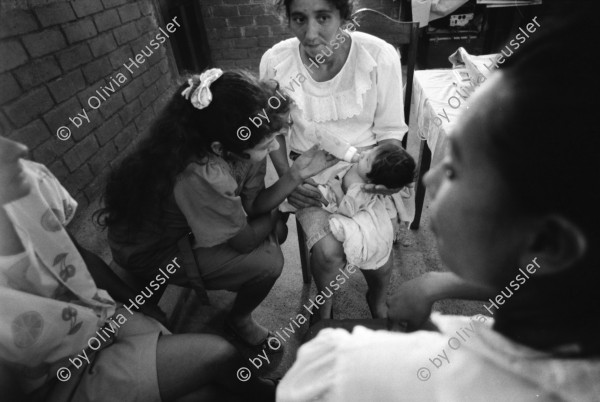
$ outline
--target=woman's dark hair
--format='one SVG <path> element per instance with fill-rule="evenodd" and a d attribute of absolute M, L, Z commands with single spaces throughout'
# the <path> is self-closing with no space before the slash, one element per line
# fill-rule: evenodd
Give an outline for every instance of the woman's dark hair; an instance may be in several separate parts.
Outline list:
<path fill-rule="evenodd" d="M 387 143 L 378 146 L 375 152 L 377 152 L 376 156 L 372 163 L 371 171 L 366 175 L 372 184 L 381 184 L 389 188 L 401 188 L 414 181 L 416 165 L 414 160 L 402 147 Z"/>
<path fill-rule="evenodd" d="M 146 216 L 153 214 L 160 216 L 163 204 L 172 192 L 176 176 L 195 158 L 200 158 L 212 152 L 211 145 L 214 141 L 223 144 L 225 158 L 245 157 L 243 151 L 254 147 L 269 134 L 280 130 L 286 122 L 289 109 L 289 99 L 282 94 L 275 82 L 260 82 L 249 73 L 242 71 L 226 72 L 210 85 L 213 101 L 203 110 L 197 109 L 180 93 L 188 87 L 187 78 L 192 78 L 195 90 L 199 83 L 198 74 L 186 78 L 186 84 L 180 85 L 160 115 L 153 123 L 147 136 L 141 140 L 136 149 L 109 175 L 104 195 L 105 207 L 95 213 L 96 220 L 101 227 L 124 223 L 132 230 L 140 226 Z M 251 123 L 250 118 L 256 118 L 258 112 L 269 117 L 254 121 L 260 126 Z M 238 138 L 238 129 L 245 126 L 251 131 L 243 132 Z"/>
<path fill-rule="evenodd" d="M 325 0 L 330 4 L 340 11 L 340 17 L 345 20 L 349 20 L 352 14 L 353 10 L 353 0 Z M 277 0 L 277 7 L 280 9 L 284 8 L 287 16 L 289 22 L 290 16 L 290 11 L 291 5 L 294 0 Z"/>
<path fill-rule="evenodd" d="M 504 110 L 500 110 L 489 117 L 491 145 L 488 152 L 511 187 L 517 201 L 528 213 L 537 214 L 558 213 L 569 218 L 586 231 L 588 235 L 600 233 L 600 156 L 599 103 L 594 94 L 600 93 L 600 60 L 595 51 L 598 47 L 598 34 L 595 30 L 595 13 L 590 12 L 560 21 L 538 19 L 539 26 L 519 49 L 500 66 L 510 93 L 503 102 Z"/>

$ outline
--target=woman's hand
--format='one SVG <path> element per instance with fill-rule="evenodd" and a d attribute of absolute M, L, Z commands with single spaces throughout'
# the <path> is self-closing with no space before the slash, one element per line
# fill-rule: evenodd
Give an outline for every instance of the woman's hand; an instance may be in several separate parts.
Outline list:
<path fill-rule="evenodd" d="M 403 283 L 398 289 L 395 294 L 389 298 L 387 302 L 388 308 L 388 321 L 391 327 L 406 325 L 407 331 L 412 331 L 420 329 L 427 322 L 432 310 L 433 302 L 427 295 L 425 291 L 428 280 L 428 275 L 426 274 Z"/>
<path fill-rule="evenodd" d="M 318 145 L 315 145 L 305 152 L 296 159 L 290 168 L 294 173 L 298 174 L 301 179 L 305 180 L 336 164 L 340 160 L 322 150 L 318 150 Z"/>
<path fill-rule="evenodd" d="M 298 209 L 306 208 L 312 206 L 321 207 L 323 203 L 328 206 L 328 202 L 321 193 L 313 179 L 307 179 L 290 194 L 287 198 L 290 204 Z"/>
<path fill-rule="evenodd" d="M 383 185 L 377 184 L 363 184 L 362 186 L 362 190 L 368 193 L 370 193 L 388 196 L 389 195 L 393 195 L 403 189 L 401 188 L 397 188 L 391 189 Z"/>

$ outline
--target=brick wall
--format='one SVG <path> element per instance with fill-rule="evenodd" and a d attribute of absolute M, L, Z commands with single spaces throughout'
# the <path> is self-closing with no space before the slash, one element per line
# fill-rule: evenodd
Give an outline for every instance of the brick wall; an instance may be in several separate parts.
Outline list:
<path fill-rule="evenodd" d="M 202 3 L 209 43 L 214 64 L 223 68 L 231 68 L 236 67 L 247 68 L 257 73 L 261 55 L 279 41 L 292 37 L 288 29 L 284 10 L 278 11 L 274 5 L 274 0 L 204 0 Z M 376 9 L 392 16 L 398 16 L 398 2 L 391 0 L 360 0 L 355 2 L 355 10 L 364 7 Z"/>
<path fill-rule="evenodd" d="M 83 207 L 95 200 L 102 189 L 104 178 L 109 169 L 122 159 L 164 104 L 173 79 L 177 75 L 175 65 L 167 49 L 168 40 L 131 73 L 122 65 L 141 51 L 157 33 L 160 19 L 154 0 L 14 0 L 2 2 L 0 19 L 0 134 L 24 143 L 31 149 L 31 159 L 47 165 Z M 71 131 L 71 137 L 64 141 L 57 138 L 57 129 L 66 125 Z M 82 117 L 79 129 L 68 119 L 78 114 L 87 115 L 89 123 Z M 94 110 L 87 102 L 94 95 L 103 103 Z M 100 88 L 112 85 L 114 92 Z"/>

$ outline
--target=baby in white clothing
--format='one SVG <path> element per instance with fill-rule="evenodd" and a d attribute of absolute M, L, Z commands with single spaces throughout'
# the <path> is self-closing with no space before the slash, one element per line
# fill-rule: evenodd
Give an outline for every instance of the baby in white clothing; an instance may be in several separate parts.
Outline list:
<path fill-rule="evenodd" d="M 348 263 L 364 269 L 377 269 L 386 262 L 391 251 L 394 238 L 394 230 L 390 218 L 396 218 L 397 206 L 387 197 L 362 191 L 362 185 L 366 183 L 383 185 L 389 188 L 402 188 L 413 182 L 415 173 L 415 161 L 403 148 L 390 144 L 383 144 L 361 153 L 359 161 L 349 166 L 347 170 L 338 175 L 344 177 L 330 179 L 326 185 L 318 186 L 330 204 L 325 208 L 334 214 L 330 218 L 330 225 L 333 235 L 343 243 Z"/>

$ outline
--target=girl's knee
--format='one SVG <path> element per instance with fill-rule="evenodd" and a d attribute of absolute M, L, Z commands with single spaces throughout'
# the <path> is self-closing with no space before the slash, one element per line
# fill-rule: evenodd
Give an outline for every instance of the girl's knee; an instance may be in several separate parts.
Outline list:
<path fill-rule="evenodd" d="M 322 269 L 329 269 L 334 270 L 339 268 L 345 264 L 346 260 L 342 244 L 331 234 L 317 242 L 312 249 L 312 253 L 315 263 Z"/>
<path fill-rule="evenodd" d="M 263 278 L 276 279 L 281 275 L 284 263 L 284 258 L 280 248 L 278 245 L 270 245 L 264 250 L 264 258 L 258 267 L 257 275 Z"/>
<path fill-rule="evenodd" d="M 210 359 L 213 364 L 217 364 L 226 365 L 238 362 L 239 356 L 238 352 L 232 344 L 223 338 L 215 335 L 203 335 L 203 350 L 210 350 L 211 354 L 211 358 Z"/>

